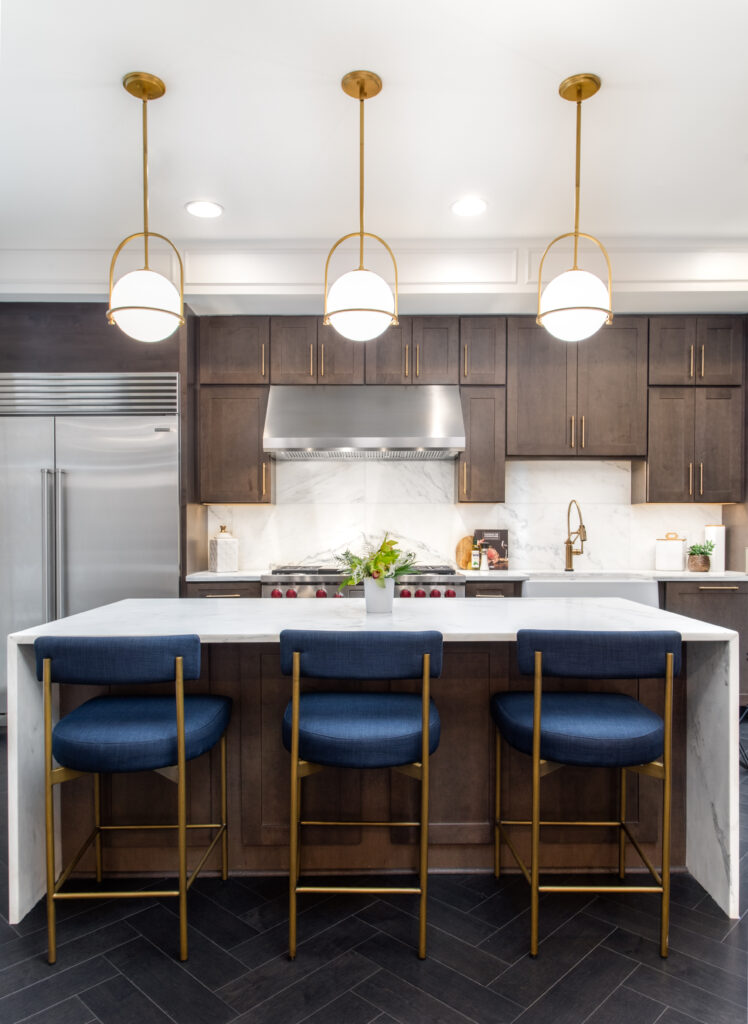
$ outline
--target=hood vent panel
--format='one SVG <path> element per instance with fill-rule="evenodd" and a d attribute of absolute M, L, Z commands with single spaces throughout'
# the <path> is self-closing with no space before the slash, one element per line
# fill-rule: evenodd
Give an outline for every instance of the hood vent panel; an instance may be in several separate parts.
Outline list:
<path fill-rule="evenodd" d="M 422 460 L 453 459 L 465 448 L 465 431 L 458 386 L 448 385 L 388 386 L 370 385 L 342 386 L 270 386 L 263 442 L 264 451 L 281 460 L 324 459 Z"/>

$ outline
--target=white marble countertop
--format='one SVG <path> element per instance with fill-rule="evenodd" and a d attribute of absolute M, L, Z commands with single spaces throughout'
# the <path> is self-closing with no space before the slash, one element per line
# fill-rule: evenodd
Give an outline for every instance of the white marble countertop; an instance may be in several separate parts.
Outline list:
<path fill-rule="evenodd" d="M 621 598 L 491 598 L 479 601 L 423 602 L 395 599 L 392 615 L 367 615 L 363 598 L 331 602 L 309 601 L 285 602 L 220 598 L 208 602 L 185 599 L 128 599 L 11 634 L 17 644 L 30 644 L 38 635 L 83 636 L 155 635 L 197 633 L 203 643 L 277 642 L 282 628 L 337 630 L 440 630 L 446 642 L 513 641 L 520 628 L 606 630 L 641 630 L 672 629 L 681 633 L 684 641 L 726 641 L 738 635 L 732 631 Z"/>
<path fill-rule="evenodd" d="M 494 581 L 499 582 L 514 582 L 529 579 L 583 579 L 618 580 L 653 579 L 664 582 L 681 581 L 715 581 L 748 582 L 748 573 L 727 570 L 722 572 L 657 571 L 653 569 L 613 570 L 576 569 L 568 573 L 563 570 L 456 570 L 470 582 Z M 186 583 L 205 583 L 259 581 L 261 577 L 270 573 L 270 569 L 266 567 L 237 570 L 233 572 L 218 573 L 205 570 L 188 574 L 185 578 Z"/>

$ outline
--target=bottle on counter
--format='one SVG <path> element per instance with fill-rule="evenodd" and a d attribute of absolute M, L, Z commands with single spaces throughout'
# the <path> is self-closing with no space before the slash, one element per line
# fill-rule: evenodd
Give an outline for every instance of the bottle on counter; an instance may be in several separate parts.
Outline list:
<path fill-rule="evenodd" d="M 228 533 L 225 525 L 221 525 L 219 534 L 209 539 L 209 572 L 232 572 L 238 570 L 238 562 L 239 544 L 238 540 Z"/>
<path fill-rule="evenodd" d="M 471 560 L 470 569 L 476 570 L 480 568 L 481 556 L 480 549 L 475 538 L 474 537 L 471 553 Z"/>

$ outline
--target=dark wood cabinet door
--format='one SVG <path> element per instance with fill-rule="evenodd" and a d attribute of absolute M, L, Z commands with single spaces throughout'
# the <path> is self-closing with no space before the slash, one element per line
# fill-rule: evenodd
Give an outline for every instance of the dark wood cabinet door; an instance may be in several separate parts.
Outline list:
<path fill-rule="evenodd" d="M 404 384 L 413 383 L 412 372 L 412 320 L 408 317 L 399 317 L 399 325 L 390 327 L 378 338 L 365 343 L 366 384 Z"/>
<path fill-rule="evenodd" d="M 364 343 L 352 341 L 342 337 L 333 327 L 320 324 L 318 328 L 317 379 L 319 384 L 364 384 L 364 362 L 365 350 Z"/>
<path fill-rule="evenodd" d="M 506 381 L 506 319 L 502 317 L 469 317 L 460 319 L 460 384 L 481 386 L 504 385 Z"/>
<path fill-rule="evenodd" d="M 412 376 L 409 382 L 416 384 L 457 384 L 459 379 L 459 321 L 457 317 L 417 317 L 413 319 L 412 336 Z"/>
<path fill-rule="evenodd" d="M 664 316 L 649 318 L 649 385 L 693 385 L 696 379 L 696 366 L 697 318 L 688 316 Z"/>
<path fill-rule="evenodd" d="M 466 451 L 460 455 L 457 466 L 458 480 L 458 500 L 472 502 L 503 502 L 505 493 L 505 391 L 504 387 L 476 388 L 462 389 L 461 396 L 466 434 Z"/>
<path fill-rule="evenodd" d="M 230 502 L 267 503 L 271 502 L 270 460 L 262 451 L 262 440 L 268 393 L 268 387 L 215 385 L 201 386 L 199 396 L 199 502 Z"/>
<path fill-rule="evenodd" d="M 269 382 L 270 361 L 269 338 L 269 318 L 248 316 L 216 316 L 199 318 L 199 381 L 204 384 L 260 384 Z"/>
<path fill-rule="evenodd" d="M 704 583 L 690 582 L 665 582 L 664 608 L 669 611 L 736 631 L 739 635 L 739 669 L 741 706 L 748 702 L 748 584 L 706 579 Z"/>
<path fill-rule="evenodd" d="M 521 582 L 514 581 L 499 583 L 492 580 L 485 582 L 468 582 L 466 585 L 466 598 L 482 598 L 521 597 Z"/>
<path fill-rule="evenodd" d="M 694 500 L 694 390 L 690 388 L 663 387 L 649 389 L 649 420 L 646 500 L 650 502 L 689 502 Z"/>
<path fill-rule="evenodd" d="M 272 384 L 315 384 L 317 380 L 317 332 L 319 317 L 271 317 L 270 322 L 271 353 L 270 378 Z"/>
<path fill-rule="evenodd" d="M 261 598 L 261 585 L 259 581 L 241 581 L 234 583 L 219 581 L 215 583 L 188 583 L 184 584 L 182 596 L 186 598 Z"/>
<path fill-rule="evenodd" d="M 696 501 L 713 502 L 738 502 L 744 499 L 743 439 L 744 435 L 743 388 L 699 388 L 694 393 L 695 409 L 694 496 Z"/>
<path fill-rule="evenodd" d="M 712 317 L 697 317 L 696 334 L 696 385 L 719 386 L 717 385 L 742 385 L 744 373 L 744 322 L 742 317 Z"/>
<path fill-rule="evenodd" d="M 627 457 L 647 454 L 647 319 L 642 317 L 617 318 L 611 326 L 605 327 L 593 337 L 579 344 L 577 351 L 577 454 L 590 456 Z"/>
<path fill-rule="evenodd" d="M 509 318 L 507 329 L 507 455 L 564 456 L 576 454 L 579 433 L 576 418 L 576 392 L 577 346 L 560 341 L 530 319 Z"/>

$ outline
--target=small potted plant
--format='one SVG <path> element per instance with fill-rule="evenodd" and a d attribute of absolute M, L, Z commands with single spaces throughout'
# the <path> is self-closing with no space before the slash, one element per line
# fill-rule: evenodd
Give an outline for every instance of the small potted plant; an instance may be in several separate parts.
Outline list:
<path fill-rule="evenodd" d="M 386 534 L 379 547 L 370 549 L 362 555 L 355 555 L 348 549 L 337 557 L 342 570 L 347 576 L 339 588 L 356 585 L 363 581 L 367 613 L 386 613 L 392 611 L 395 579 L 412 571 L 415 563 L 415 555 L 411 552 L 403 553 L 397 547 L 397 543 Z"/>
<path fill-rule="evenodd" d="M 714 542 L 710 540 L 702 544 L 693 544 L 688 549 L 688 557 L 687 568 L 689 571 L 702 572 L 707 572 L 710 568 L 710 556 L 714 549 Z"/>

